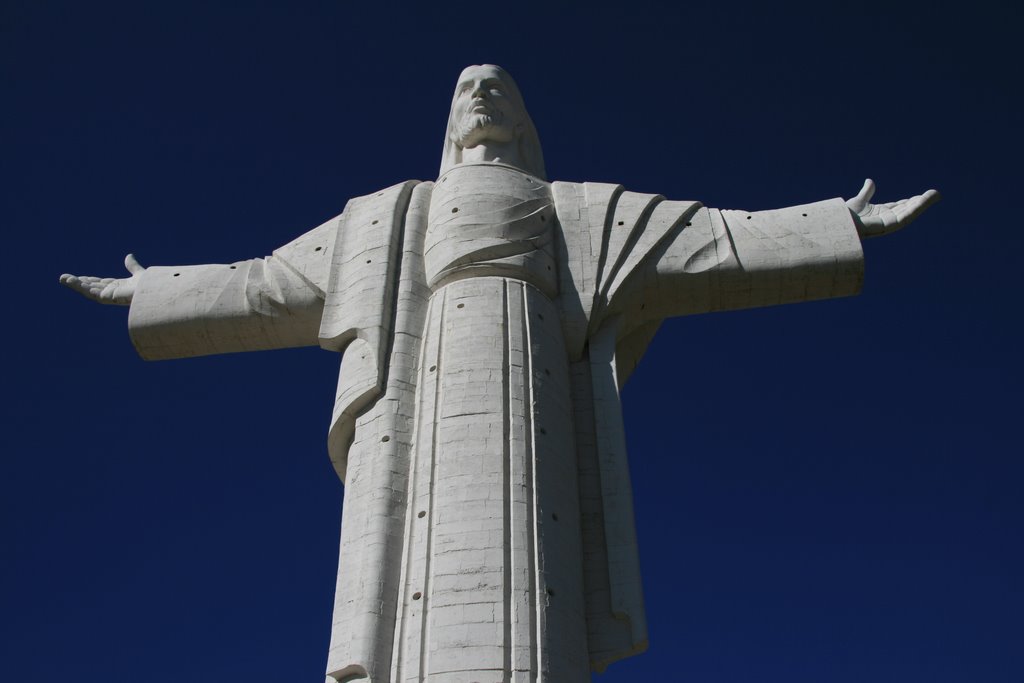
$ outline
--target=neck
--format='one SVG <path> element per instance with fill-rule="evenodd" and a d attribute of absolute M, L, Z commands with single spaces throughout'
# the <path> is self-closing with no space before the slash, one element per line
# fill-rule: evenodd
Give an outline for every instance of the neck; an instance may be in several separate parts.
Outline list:
<path fill-rule="evenodd" d="M 520 157 L 517 140 L 506 143 L 487 141 L 470 148 L 462 148 L 461 163 L 488 162 L 498 162 L 519 168 L 524 168 Z"/>

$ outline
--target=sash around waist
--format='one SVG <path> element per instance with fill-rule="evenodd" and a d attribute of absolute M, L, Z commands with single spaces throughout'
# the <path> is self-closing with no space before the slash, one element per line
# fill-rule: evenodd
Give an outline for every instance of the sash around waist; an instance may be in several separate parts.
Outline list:
<path fill-rule="evenodd" d="M 451 283 L 472 278 L 496 277 L 523 282 L 537 289 L 553 302 L 558 295 L 557 276 L 553 262 L 544 263 L 548 259 L 527 259 L 519 258 L 514 260 L 505 260 L 470 263 L 451 268 L 438 274 L 430 283 L 431 291 L 436 293 Z M 536 254 L 543 252 L 532 252 Z"/>

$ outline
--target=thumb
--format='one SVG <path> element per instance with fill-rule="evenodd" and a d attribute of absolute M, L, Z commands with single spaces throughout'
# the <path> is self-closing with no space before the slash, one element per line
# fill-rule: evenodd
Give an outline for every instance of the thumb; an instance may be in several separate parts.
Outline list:
<path fill-rule="evenodd" d="M 863 186 L 856 198 L 866 204 L 870 201 L 874 194 L 876 189 L 874 181 L 868 177 L 864 182 Z"/>
<path fill-rule="evenodd" d="M 130 253 L 126 255 L 124 263 L 126 269 L 133 275 L 141 273 L 146 269 L 142 266 L 141 266 L 133 254 Z"/>

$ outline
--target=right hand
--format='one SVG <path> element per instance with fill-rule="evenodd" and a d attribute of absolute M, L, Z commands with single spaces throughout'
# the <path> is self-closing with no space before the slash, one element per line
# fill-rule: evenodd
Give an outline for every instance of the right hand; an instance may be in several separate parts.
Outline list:
<path fill-rule="evenodd" d="M 69 274 L 60 275 L 60 282 L 90 299 L 104 304 L 123 305 L 130 305 L 138 283 L 145 268 L 138 263 L 133 254 L 128 254 L 125 259 L 125 267 L 132 275 L 127 278 L 104 278 L 89 276 L 77 276 Z"/>
<path fill-rule="evenodd" d="M 928 207 L 940 199 L 939 193 L 934 189 L 907 199 L 881 204 L 871 204 L 870 201 L 875 191 L 875 184 L 871 179 L 867 179 L 858 195 L 845 201 L 854 217 L 858 233 L 862 239 L 888 234 L 906 226 L 914 220 Z"/>

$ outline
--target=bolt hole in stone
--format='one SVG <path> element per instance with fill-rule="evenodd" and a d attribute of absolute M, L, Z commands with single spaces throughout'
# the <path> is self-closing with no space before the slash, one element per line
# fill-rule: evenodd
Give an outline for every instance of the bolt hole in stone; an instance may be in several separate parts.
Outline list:
<path fill-rule="evenodd" d="M 232 269 L 236 269 L 236 266 L 233 265 L 228 268 Z"/>
<path fill-rule="evenodd" d="M 180 275 L 180 273 L 175 273 L 174 272 L 173 277 L 179 277 Z"/>
<path fill-rule="evenodd" d="M 686 227 L 688 227 L 692 226 L 692 223 L 690 222 L 685 223 Z"/>
<path fill-rule="evenodd" d="M 322 250 L 322 247 L 319 246 L 314 249 L 318 252 Z"/>
<path fill-rule="evenodd" d="M 746 218 L 748 220 L 749 220 L 753 217 L 748 215 Z"/>
<path fill-rule="evenodd" d="M 390 441 L 390 436 L 389 436 L 386 435 L 381 438 L 381 442 L 386 442 Z"/>
<path fill-rule="evenodd" d="M 368 264 L 372 263 L 372 259 L 367 259 L 366 262 Z"/>
<path fill-rule="evenodd" d="M 436 369 L 436 365 L 431 365 L 429 369 L 430 372 L 434 372 Z"/>
<path fill-rule="evenodd" d="M 377 225 L 379 221 L 377 220 L 373 220 L 371 224 L 373 225 Z"/>
<path fill-rule="evenodd" d="M 459 211 L 458 207 L 454 207 L 453 209 L 452 207 L 451 213 L 456 213 Z"/>
<path fill-rule="evenodd" d="M 419 517 L 417 518 L 424 518 L 426 514 L 426 512 L 424 511 L 419 511 L 417 516 Z"/>
<path fill-rule="evenodd" d="M 413 596 L 413 600 L 420 600 L 422 596 L 423 595 L 419 592 L 415 592 Z"/>
<path fill-rule="evenodd" d="M 619 226 L 623 226 L 624 225 L 624 221 L 618 221 L 617 225 Z"/>
<path fill-rule="evenodd" d="M 808 214 L 806 213 L 802 213 L 803 218 L 804 217 L 807 217 Z"/>
<path fill-rule="evenodd" d="M 460 309 L 464 308 L 465 304 L 463 303 L 461 303 L 457 305 L 457 308 Z"/>

